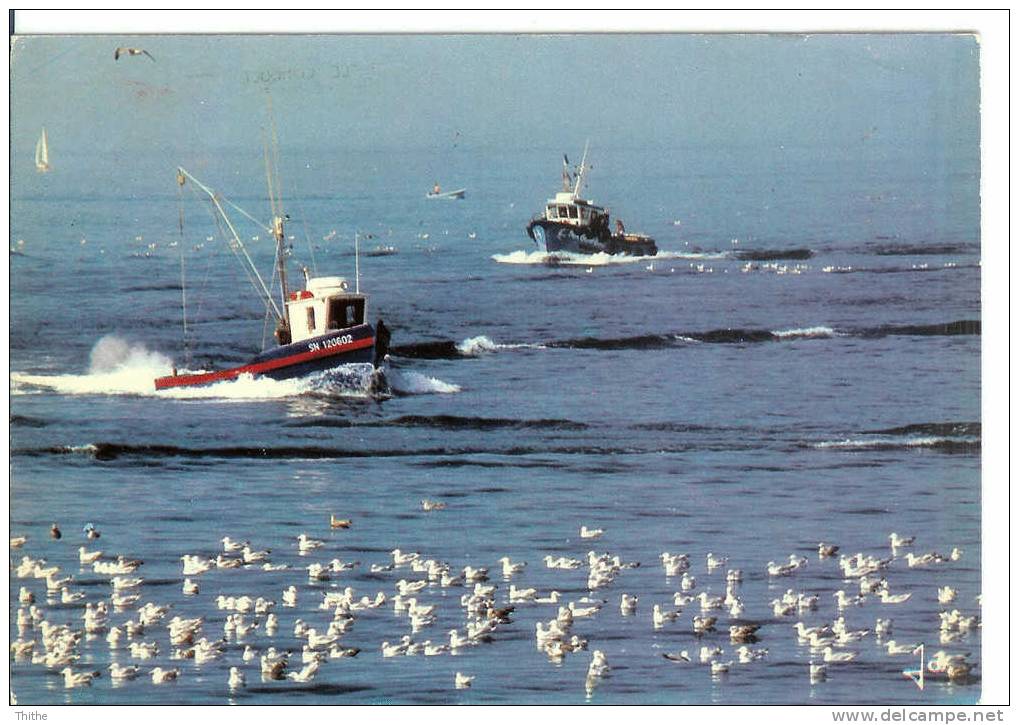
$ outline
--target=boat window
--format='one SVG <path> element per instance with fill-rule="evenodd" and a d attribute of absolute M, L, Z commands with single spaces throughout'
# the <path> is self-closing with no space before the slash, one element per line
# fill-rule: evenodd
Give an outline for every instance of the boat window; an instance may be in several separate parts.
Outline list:
<path fill-rule="evenodd" d="M 568 212 L 568 216 L 572 219 L 578 219 L 578 211 L 576 207 L 571 206 L 567 208 Z"/>
<path fill-rule="evenodd" d="M 547 206 L 547 214 L 548 218 L 552 219 L 556 218 L 556 207 L 551 205 Z"/>
<path fill-rule="evenodd" d="M 567 218 L 568 214 L 567 207 L 565 206 L 558 206 L 558 214 L 559 218 Z"/>
<path fill-rule="evenodd" d="M 364 323 L 365 303 L 364 299 L 339 298 L 330 300 L 329 309 L 328 330 L 335 330 L 344 329 Z"/>
<path fill-rule="evenodd" d="M 308 332 L 312 334 L 315 330 L 316 324 L 315 311 L 314 307 L 309 306 L 307 310 L 307 318 Z"/>

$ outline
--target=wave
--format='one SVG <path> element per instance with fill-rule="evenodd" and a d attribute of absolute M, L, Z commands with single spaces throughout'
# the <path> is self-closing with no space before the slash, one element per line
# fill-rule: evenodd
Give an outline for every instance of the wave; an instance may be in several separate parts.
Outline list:
<path fill-rule="evenodd" d="M 756 328 L 725 328 L 703 331 L 691 331 L 637 335 L 614 338 L 581 337 L 535 343 L 501 344 L 483 335 L 465 339 L 459 343 L 450 340 L 428 341 L 393 347 L 390 354 L 410 358 L 455 360 L 478 355 L 489 351 L 525 348 L 532 349 L 590 349 L 611 350 L 634 349 L 662 349 L 692 342 L 723 344 L 738 344 L 772 342 L 800 339 L 819 339 L 843 337 L 928 336 L 981 335 L 981 324 L 980 320 L 959 320 L 949 322 L 920 325 L 885 325 L 869 328 L 852 328 L 840 329 L 821 325 L 772 330 Z"/>
<path fill-rule="evenodd" d="M 461 391 L 461 386 L 446 382 L 417 372 L 390 370 L 387 376 L 390 386 L 394 393 L 408 395 L 430 394 L 434 393 L 443 394 L 453 394 Z"/>
<path fill-rule="evenodd" d="M 484 335 L 478 336 L 466 339 L 456 345 L 456 349 L 464 356 L 471 357 L 476 357 L 484 353 L 493 352 L 500 350 L 530 348 L 539 348 L 543 347 L 542 345 L 528 344 L 524 343 L 520 344 L 504 344 L 495 342 L 490 338 Z"/>
<path fill-rule="evenodd" d="M 942 423 L 919 423 L 879 430 L 865 431 L 866 434 L 889 435 L 919 435 L 942 436 L 971 437 L 981 437 L 981 422 L 944 422 Z"/>
<path fill-rule="evenodd" d="M 379 425 L 409 427 L 431 427 L 448 430 L 482 430 L 515 429 L 572 430 L 584 430 L 588 428 L 588 424 L 562 419 L 521 419 L 491 418 L 445 415 L 436 415 L 432 416 L 402 416 L 389 421 L 384 421 Z"/>
<path fill-rule="evenodd" d="M 812 447 L 819 449 L 832 449 L 852 451 L 873 451 L 913 449 L 929 449 L 941 452 L 952 453 L 978 453 L 981 449 L 981 441 L 977 439 L 969 439 L 941 436 L 918 436 L 904 435 L 878 438 L 851 438 L 813 443 Z"/>
<path fill-rule="evenodd" d="M 481 455 L 514 457 L 529 456 L 584 455 L 613 455 L 642 454 L 650 452 L 637 448 L 594 446 L 567 446 L 551 447 L 546 445 L 479 448 L 465 448 L 445 447 L 398 449 L 353 449 L 313 446 L 228 446 L 201 448 L 162 444 L 131 444 L 111 442 L 99 442 L 80 445 L 22 449 L 11 449 L 12 456 L 39 457 L 53 455 L 83 455 L 98 461 L 112 461 L 124 458 L 142 458 L 147 459 L 174 458 L 199 459 L 208 458 L 233 459 L 310 460 L 364 458 L 451 457 L 458 460 L 465 456 Z M 535 465 L 547 465 L 536 460 Z"/>
<path fill-rule="evenodd" d="M 589 428 L 589 424 L 563 419 L 527 419 L 491 418 L 440 414 L 431 416 L 411 415 L 362 423 L 358 423 L 348 419 L 337 418 L 301 420 L 288 424 L 288 427 L 305 428 L 323 427 L 327 428 L 378 427 L 406 427 L 435 428 L 443 430 L 478 430 L 483 431 L 507 429 L 574 430 L 585 430 Z"/>
<path fill-rule="evenodd" d="M 950 322 L 921 325 L 887 325 L 861 330 L 857 333 L 864 337 L 881 336 L 943 336 L 966 335 L 981 335 L 981 320 L 959 320 Z"/>
<path fill-rule="evenodd" d="M 793 248 L 782 250 L 738 250 L 731 252 L 731 256 L 737 260 L 746 261 L 798 260 L 809 259 L 814 256 L 814 252 L 807 248 Z"/>
<path fill-rule="evenodd" d="M 971 244 L 883 244 L 867 247 L 866 251 L 879 256 L 911 256 L 934 255 L 971 254 L 979 252 L 979 245 Z"/>
<path fill-rule="evenodd" d="M 837 336 L 842 334 L 829 327 L 823 326 L 816 326 L 805 328 L 794 328 L 786 330 L 774 331 L 774 336 L 780 339 L 805 338 L 824 338 Z"/>

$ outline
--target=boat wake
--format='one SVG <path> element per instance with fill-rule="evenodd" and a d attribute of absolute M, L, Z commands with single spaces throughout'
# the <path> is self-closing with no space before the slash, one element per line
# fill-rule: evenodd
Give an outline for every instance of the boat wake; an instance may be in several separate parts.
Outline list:
<path fill-rule="evenodd" d="M 553 265 L 589 267 L 630 264 L 642 262 L 648 264 L 658 260 L 673 259 L 724 259 L 730 256 L 724 252 L 686 252 L 660 251 L 654 256 L 635 256 L 623 254 L 610 255 L 606 253 L 590 254 L 576 254 L 568 252 L 558 252 L 552 253 L 535 250 L 519 250 L 504 254 L 494 254 L 491 258 L 498 263 L 522 265 Z"/>
<path fill-rule="evenodd" d="M 89 371 L 84 374 L 40 374 L 11 372 L 11 394 L 32 394 L 48 391 L 69 395 L 125 395 L 187 400 L 211 399 L 244 401 L 286 399 L 308 394 L 363 398 L 376 397 L 378 393 L 373 388 L 373 368 L 369 363 L 349 364 L 296 379 L 280 380 L 246 374 L 234 379 L 199 387 L 181 387 L 156 391 L 154 379 L 165 374 L 174 366 L 169 358 L 140 344 L 129 342 L 115 335 L 106 335 L 98 341 L 91 352 Z M 414 372 L 389 371 L 389 382 L 393 392 L 407 394 L 454 393 L 460 390 L 458 386 Z M 202 370 L 181 370 L 180 373 L 198 373 Z"/>

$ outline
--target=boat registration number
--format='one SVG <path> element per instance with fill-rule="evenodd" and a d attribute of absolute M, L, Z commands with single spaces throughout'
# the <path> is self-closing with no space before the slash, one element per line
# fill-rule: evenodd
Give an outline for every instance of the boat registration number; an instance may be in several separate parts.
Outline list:
<path fill-rule="evenodd" d="M 310 342 L 308 345 L 310 351 L 316 351 L 322 349 L 327 349 L 351 343 L 353 339 L 351 335 L 343 335 L 319 342 Z"/>

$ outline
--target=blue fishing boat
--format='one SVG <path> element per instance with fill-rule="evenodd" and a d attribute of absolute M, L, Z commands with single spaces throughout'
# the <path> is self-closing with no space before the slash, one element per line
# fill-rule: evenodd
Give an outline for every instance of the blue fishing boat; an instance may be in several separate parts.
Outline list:
<path fill-rule="evenodd" d="M 654 238 L 641 234 L 627 233 L 621 220 L 617 219 L 614 228 L 610 228 L 610 215 L 608 210 L 580 196 L 588 169 L 587 162 L 587 145 L 580 166 L 571 175 L 568 156 L 564 155 L 563 178 L 563 190 L 547 201 L 545 209 L 531 220 L 527 227 L 528 236 L 549 253 L 566 252 L 577 254 L 597 254 L 604 253 L 612 255 L 653 256 L 658 252 Z"/>

